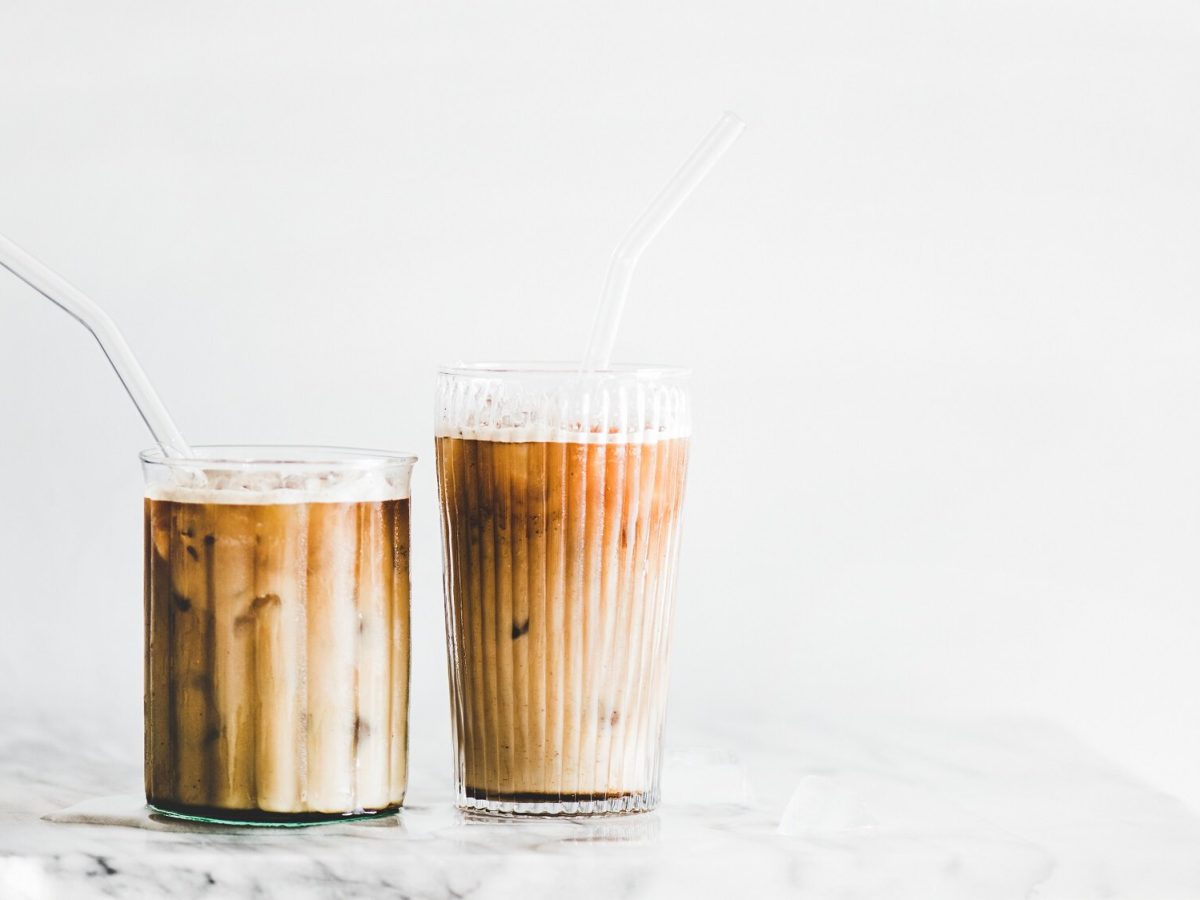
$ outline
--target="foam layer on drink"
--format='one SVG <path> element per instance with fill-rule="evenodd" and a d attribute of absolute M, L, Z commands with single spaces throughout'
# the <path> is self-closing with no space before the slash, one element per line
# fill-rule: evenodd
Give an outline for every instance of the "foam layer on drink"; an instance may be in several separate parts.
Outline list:
<path fill-rule="evenodd" d="M 363 471 L 353 470 L 324 471 L 314 470 L 296 473 L 210 469 L 176 466 L 147 487 L 146 496 L 152 500 L 229 505 L 280 505 L 285 504 L 378 502 L 409 498 L 407 473 L 394 475 L 380 470 Z"/>
<path fill-rule="evenodd" d="M 648 444 L 690 436 L 690 429 L 674 428 L 646 428 L 630 430 L 586 431 L 579 425 L 568 428 L 558 428 L 542 425 L 486 426 L 457 425 L 439 425 L 434 436 L 505 443 L 562 443 L 606 445 L 613 444 Z"/>
<path fill-rule="evenodd" d="M 556 384 L 482 375 L 474 378 L 440 378 L 437 393 L 435 436 L 508 443 L 651 444 L 691 435 L 690 410 L 684 388 L 672 382 L 643 381 L 632 377 L 595 381 L 564 376 Z"/>

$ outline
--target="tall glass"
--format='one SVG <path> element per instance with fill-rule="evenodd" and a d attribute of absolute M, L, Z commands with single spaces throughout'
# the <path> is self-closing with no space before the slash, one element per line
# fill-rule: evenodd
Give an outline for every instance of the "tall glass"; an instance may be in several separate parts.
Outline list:
<path fill-rule="evenodd" d="M 621 367 L 581 376 L 575 363 L 454 366 L 440 371 L 437 388 L 437 466 L 442 516 L 446 607 L 458 805 L 465 809 L 501 814 L 578 815 L 645 811 L 657 805 L 673 604 L 690 428 L 687 371 L 658 367 Z"/>
<path fill-rule="evenodd" d="M 370 451 L 296 447 L 197 447 L 200 458 L 165 458 L 159 449 L 141 453 L 145 479 L 145 781 L 148 804 L 165 814 L 214 821 L 291 825 L 394 812 L 404 800 L 407 778 L 407 719 L 409 668 L 409 481 L 415 456 Z"/>

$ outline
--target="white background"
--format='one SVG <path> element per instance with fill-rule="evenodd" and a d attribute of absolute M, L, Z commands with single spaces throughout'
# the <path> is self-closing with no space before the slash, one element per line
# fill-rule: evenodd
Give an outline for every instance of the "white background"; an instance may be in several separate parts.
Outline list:
<path fill-rule="evenodd" d="M 453 359 L 566 357 L 581 353 L 610 250 L 627 226 L 724 108 L 749 121 L 747 134 L 648 252 L 637 276 L 618 357 L 693 365 L 698 411 L 673 674 L 673 717 L 722 717 L 741 704 L 1038 715 L 1058 720 L 1151 782 L 1200 806 L 1200 36 L 1200 9 L 1188 1 L 871 2 L 327 3 L 0 2 L 0 230 L 66 274 L 111 310 L 191 441 L 331 443 L 416 449 L 413 751 L 450 757 L 431 428 L 434 366 Z M 46 715 L 103 714 L 116 739 L 138 747 L 141 697 L 141 479 L 135 456 L 149 438 L 90 336 L 19 282 L 0 272 L 0 709 L 39 707 Z"/>

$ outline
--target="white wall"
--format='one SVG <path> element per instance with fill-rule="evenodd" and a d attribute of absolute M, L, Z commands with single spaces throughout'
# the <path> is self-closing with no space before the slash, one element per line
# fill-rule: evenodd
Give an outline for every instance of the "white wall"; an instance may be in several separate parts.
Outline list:
<path fill-rule="evenodd" d="M 1200 604 L 1200 295 L 1200 9 L 1182 0 L 975 2 L 727 2 L 240 4 L 41 2 L 0 6 L 0 229 L 108 305 L 193 442 L 316 442 L 413 448 L 423 456 L 415 486 L 414 743 L 433 754 L 448 745 L 431 421 L 433 368 L 451 358 L 563 357 L 580 353 L 611 246 L 723 108 L 749 120 L 747 135 L 648 253 L 638 274 L 620 357 L 694 365 L 699 409 L 674 670 L 676 715 L 717 715 L 753 696 L 813 705 L 1039 713 L 1065 723 L 1146 778 L 1200 806 Z M 0 707 L 102 710 L 136 747 L 140 710 L 140 477 L 134 455 L 149 439 L 90 337 L 7 274 L 0 278 L 0 548 Z"/>

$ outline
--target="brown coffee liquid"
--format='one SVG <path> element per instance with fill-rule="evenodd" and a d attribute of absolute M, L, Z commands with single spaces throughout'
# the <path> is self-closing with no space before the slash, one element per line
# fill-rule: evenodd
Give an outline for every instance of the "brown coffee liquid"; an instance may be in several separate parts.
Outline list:
<path fill-rule="evenodd" d="M 161 809 L 199 816 L 257 821 L 297 821 L 396 808 L 404 798 L 407 776 L 407 717 L 409 666 L 409 505 L 406 499 L 371 502 L 238 505 L 145 500 L 145 777 L 148 802 Z"/>
<path fill-rule="evenodd" d="M 666 695 L 669 629 L 688 448 L 687 438 L 642 444 L 512 443 L 441 437 L 436 442 L 443 519 L 453 710 L 460 778 L 467 800 L 524 803 L 607 800 L 636 797 L 652 806 L 657 800 L 657 772 Z"/>

